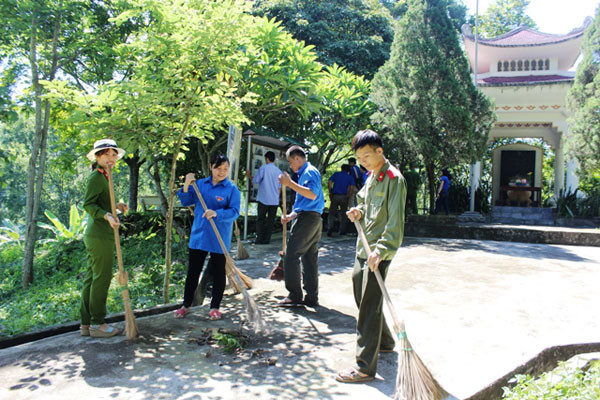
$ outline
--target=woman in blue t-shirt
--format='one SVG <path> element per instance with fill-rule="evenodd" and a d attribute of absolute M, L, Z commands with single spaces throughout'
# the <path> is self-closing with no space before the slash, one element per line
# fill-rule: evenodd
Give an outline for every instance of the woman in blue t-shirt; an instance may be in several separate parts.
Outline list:
<path fill-rule="evenodd" d="M 177 194 L 183 206 L 195 205 L 195 216 L 191 231 L 189 245 L 189 265 L 185 285 L 183 306 L 175 312 L 175 318 L 183 318 L 188 312 L 193 300 L 206 257 L 210 252 L 210 260 L 207 267 L 211 269 L 213 280 L 213 288 L 209 315 L 210 319 L 221 319 L 222 314 L 219 310 L 225 288 L 226 278 L 225 270 L 226 258 L 210 223 L 209 219 L 213 219 L 219 233 L 223 240 L 228 251 L 231 241 L 233 221 L 239 217 L 240 203 L 240 193 L 236 186 L 228 179 L 230 164 L 228 158 L 223 155 L 218 155 L 211 164 L 211 175 L 196 182 L 199 190 L 207 206 L 207 210 L 205 211 L 194 189 L 189 187 L 195 180 L 194 173 L 188 173 L 185 178 L 184 186 Z"/>
<path fill-rule="evenodd" d="M 440 184 L 438 188 L 437 201 L 438 199 L 438 207 L 436 207 L 436 214 L 441 205 L 443 205 L 446 215 L 449 215 L 449 206 L 448 199 L 450 184 L 450 175 L 447 169 L 442 169 L 440 179 Z"/>

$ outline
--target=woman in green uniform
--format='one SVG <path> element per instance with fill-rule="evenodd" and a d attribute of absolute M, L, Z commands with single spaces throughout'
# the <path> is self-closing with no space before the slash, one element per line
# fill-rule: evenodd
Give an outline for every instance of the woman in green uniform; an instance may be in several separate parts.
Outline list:
<path fill-rule="evenodd" d="M 124 155 L 125 151 L 117 146 L 116 142 L 111 139 L 104 139 L 95 142 L 94 147 L 87 155 L 88 159 L 93 162 L 92 171 L 88 179 L 85 198 L 83 206 L 85 210 L 90 216 L 87 228 L 84 237 L 84 241 L 87 251 L 87 259 L 88 267 L 83 284 L 80 312 L 81 316 L 81 335 L 103 338 L 118 334 L 118 329 L 105 323 L 106 307 L 106 302 L 108 291 L 112 277 L 112 269 L 114 262 L 115 241 L 113 228 L 119 228 L 120 221 L 112 216 L 109 191 L 107 167 L 113 167 L 120 158 Z M 124 214 L 128 209 L 127 204 L 119 203 L 115 206 Z"/>

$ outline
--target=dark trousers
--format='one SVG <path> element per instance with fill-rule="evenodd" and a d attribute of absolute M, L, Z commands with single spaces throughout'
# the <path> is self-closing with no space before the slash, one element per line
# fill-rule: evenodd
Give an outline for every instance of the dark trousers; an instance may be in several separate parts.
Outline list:
<path fill-rule="evenodd" d="M 184 299 L 183 306 L 190 307 L 194 299 L 194 296 L 203 267 L 208 252 L 203 250 L 189 249 L 189 262 L 187 275 L 185 283 L 184 294 Z M 226 260 L 224 255 L 219 253 L 210 253 L 210 257 L 208 265 L 213 278 L 213 285 L 211 303 L 210 308 L 219 308 L 222 300 L 226 282 L 225 265 Z"/>
<path fill-rule="evenodd" d="M 346 212 L 348 208 L 348 203 L 349 199 L 347 195 L 339 194 L 335 194 L 331 196 L 331 202 L 329 210 L 328 221 L 328 231 L 333 231 L 336 218 L 339 222 L 339 233 L 347 233 L 347 225 L 348 219 L 346 215 Z"/>
<path fill-rule="evenodd" d="M 284 276 L 286 288 L 289 291 L 288 298 L 295 302 L 303 301 L 302 280 L 304 284 L 303 287 L 306 292 L 305 302 L 318 303 L 318 243 L 321 237 L 322 231 L 322 222 L 321 215 L 316 212 L 300 212 L 292 225 L 284 262 Z M 300 259 L 302 263 L 302 270 L 300 267 Z"/>
<path fill-rule="evenodd" d="M 446 215 L 449 215 L 449 191 L 442 190 L 439 197 L 438 201 L 436 205 L 436 214 L 440 211 L 443 206 Z"/>
<path fill-rule="evenodd" d="M 409 213 L 414 214 L 418 214 L 417 199 L 417 192 L 412 192 L 408 191 L 407 193 L 406 202 L 406 209 Z"/>
<path fill-rule="evenodd" d="M 375 276 L 367 266 L 366 260 L 356 258 L 352 276 L 353 284 L 353 290 L 356 304 L 359 310 L 357 324 L 357 336 L 356 359 L 357 367 L 361 372 L 370 376 L 375 376 L 377 367 L 379 349 L 390 350 L 395 347 L 395 341 L 385 320 L 382 307 L 383 301 L 383 296 Z M 391 261 L 387 260 L 379 263 L 379 270 L 384 281 Z"/>
<path fill-rule="evenodd" d="M 266 205 L 258 201 L 258 212 L 257 223 L 256 227 L 257 237 L 256 242 L 258 243 L 269 244 L 274 224 L 278 206 L 276 205 Z"/>

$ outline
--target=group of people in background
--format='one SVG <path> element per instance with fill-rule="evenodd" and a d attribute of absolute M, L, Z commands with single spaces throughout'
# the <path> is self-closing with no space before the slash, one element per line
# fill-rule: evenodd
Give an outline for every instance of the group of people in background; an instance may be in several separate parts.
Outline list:
<path fill-rule="evenodd" d="M 395 254 L 402 243 L 406 208 L 416 214 L 417 187 L 421 184 L 419 174 L 412 169 L 404 177 L 384 156 L 382 138 L 371 129 L 357 132 L 351 146 L 362 166 L 360 168 L 353 157 L 328 179 L 330 206 L 327 234 L 331 237 L 338 219 L 340 235 L 350 231 L 348 222 L 359 221 L 371 248 L 370 256 L 358 239 L 352 277 L 355 302 L 358 308 L 356 354 L 356 364 L 335 376 L 339 382 L 365 382 L 375 377 L 378 353 L 394 350 L 395 341 L 386 324 L 382 310 L 382 293 L 372 272 L 378 270 L 384 278 Z M 318 251 L 323 228 L 322 219 L 325 203 L 320 171 L 308 161 L 306 152 L 301 146 L 291 146 L 285 154 L 294 177 L 276 167 L 274 152 L 268 151 L 265 155 L 266 164 L 262 166 L 254 177 L 246 173 L 254 185 L 258 185 L 258 211 L 256 244 L 266 244 L 270 241 L 283 186 L 296 194 L 291 210 L 282 210 L 281 223 L 292 223 L 284 261 L 284 280 L 288 295 L 277 303 L 285 307 L 304 306 L 317 307 L 319 303 L 319 274 Z M 184 318 L 189 312 L 206 258 L 213 280 L 209 319 L 214 320 L 224 317 L 220 309 L 226 282 L 226 257 L 219 243 L 215 229 L 220 234 L 229 252 L 233 222 L 240 216 L 240 190 L 228 179 L 230 163 L 226 156 L 218 155 L 210 163 L 210 176 L 197 180 L 194 173 L 187 173 L 183 186 L 177 193 L 183 206 L 195 205 L 195 215 L 189 238 L 189 259 L 182 306 L 173 313 L 176 318 Z M 119 330 L 105 323 L 107 291 L 111 280 L 115 245 L 112 231 L 119 228 L 119 221 L 110 211 L 106 169 L 111 168 L 124 153 L 112 139 L 97 141 L 87 157 L 95 163 L 88 182 L 84 208 L 92 218 L 84 237 L 88 255 L 88 271 L 83 283 L 81 302 L 81 335 L 107 338 L 116 335 Z M 449 173 L 443 171 L 437 196 L 448 214 Z M 126 213 L 128 206 L 118 203 L 117 208 Z"/>

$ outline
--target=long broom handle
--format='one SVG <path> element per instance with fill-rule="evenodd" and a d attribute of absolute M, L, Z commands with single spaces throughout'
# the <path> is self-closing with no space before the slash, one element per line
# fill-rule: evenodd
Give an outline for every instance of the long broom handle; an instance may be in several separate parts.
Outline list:
<path fill-rule="evenodd" d="M 109 166 L 107 169 L 108 174 L 109 192 L 110 199 L 111 205 L 111 211 L 114 219 L 118 221 L 116 206 L 113 181 L 112 174 L 112 168 Z M 120 239 L 118 229 L 113 227 L 117 257 L 118 263 L 119 273 L 123 273 L 124 271 L 121 248 L 120 247 Z"/>
<path fill-rule="evenodd" d="M 285 255 L 287 248 L 287 238 L 286 240 L 287 232 L 287 222 L 285 222 L 281 225 L 283 225 L 283 236 L 282 251 Z M 283 216 L 287 215 L 286 198 L 286 186 L 282 184 L 282 200 Z"/>
<path fill-rule="evenodd" d="M 385 299 L 394 323 L 394 329 L 399 336 L 404 334 L 404 322 L 400 321 L 398 317 L 388 292 L 386 288 L 382 277 L 378 269 L 373 272 L 376 278 Z M 363 246 L 368 258 L 371 254 L 371 250 L 368 242 L 364 232 L 362 226 L 359 221 L 355 219 L 354 223 Z"/>

